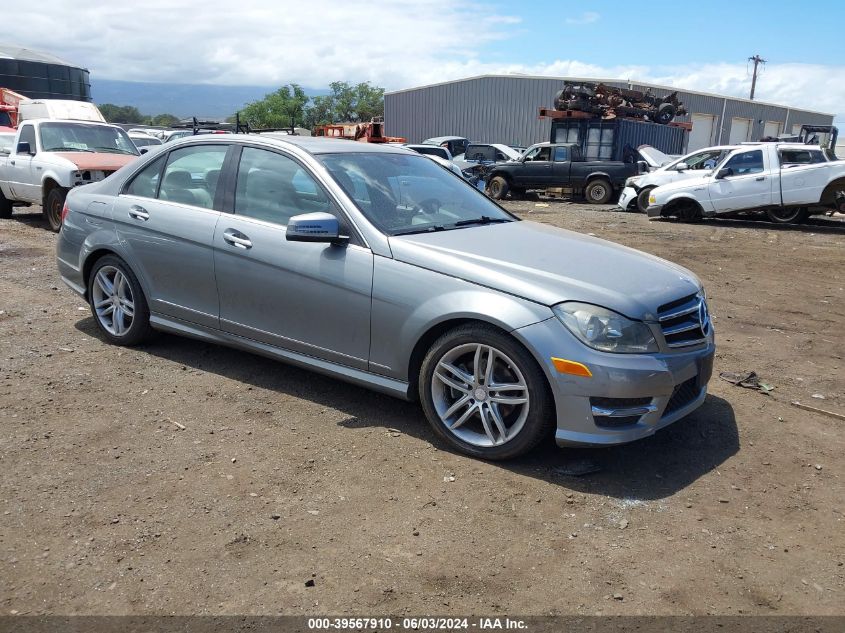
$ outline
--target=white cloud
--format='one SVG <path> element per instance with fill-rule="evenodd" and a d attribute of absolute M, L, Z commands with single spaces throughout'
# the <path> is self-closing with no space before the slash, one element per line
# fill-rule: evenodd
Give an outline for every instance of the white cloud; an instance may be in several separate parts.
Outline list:
<path fill-rule="evenodd" d="M 572 25 L 584 25 L 594 23 L 598 21 L 601 17 L 599 13 L 589 11 L 581 14 L 580 16 L 567 18 L 565 23 Z"/>
<path fill-rule="evenodd" d="M 520 18 L 470 0 L 388 0 L 377 3 L 365 0 L 290 2 L 275 3 L 270 0 L 147 0 L 141 5 L 89 0 L 83 9 L 65 0 L 41 0 L 30 10 L 25 3 L 13 3 L 4 21 L 4 41 L 50 52 L 90 68 L 93 82 L 100 78 L 166 82 L 272 86 L 293 82 L 319 89 L 336 80 L 371 81 L 392 90 L 486 73 L 519 73 L 535 75 L 625 78 L 735 96 L 747 96 L 751 79 L 745 64 L 710 63 L 701 65 L 654 66 L 631 64 L 600 66 L 577 60 L 550 60 L 534 64 L 510 63 L 495 46 L 520 31 Z M 845 65 L 767 64 L 758 82 L 757 99 L 845 115 Z M 575 18 L 583 23 L 600 19 L 597 13 L 587 12 Z M 630 57 L 620 46 L 619 59 Z M 48 42 L 42 34 L 55 34 Z"/>

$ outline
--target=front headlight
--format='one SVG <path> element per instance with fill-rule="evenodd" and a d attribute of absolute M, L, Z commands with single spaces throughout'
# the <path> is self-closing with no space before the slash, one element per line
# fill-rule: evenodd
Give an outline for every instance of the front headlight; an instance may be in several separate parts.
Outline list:
<path fill-rule="evenodd" d="M 619 353 L 651 353 L 659 351 L 657 343 L 648 326 L 641 322 L 632 320 L 608 309 L 589 304 L 576 302 L 566 302 L 553 307 L 554 313 L 573 335 L 589 347 L 601 351 Z"/>

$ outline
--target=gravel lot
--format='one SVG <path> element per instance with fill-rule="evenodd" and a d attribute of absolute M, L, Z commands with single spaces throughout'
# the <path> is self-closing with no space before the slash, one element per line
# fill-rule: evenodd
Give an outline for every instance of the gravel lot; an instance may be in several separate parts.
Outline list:
<path fill-rule="evenodd" d="M 844 614 L 845 509 L 843 421 L 795 408 L 792 401 L 845 413 L 845 291 L 845 220 L 820 218 L 801 228 L 747 221 L 649 222 L 641 215 L 556 201 L 526 201 L 506 204 L 527 218 L 597 235 L 679 262 L 696 272 L 707 285 L 719 345 L 711 393 L 700 411 L 647 440 L 607 450 L 560 450 L 551 443 L 519 462 L 487 464 L 451 453 L 435 439 L 416 406 L 241 352 L 169 336 L 137 350 L 112 347 L 99 338 L 88 309 L 59 281 L 54 264 L 55 239 L 34 211 L 22 210 L 0 224 L 0 451 L 4 475 L 0 484 L 0 612 L 27 614 L 498 614 Z M 753 370 L 775 388 L 769 395 L 736 387 L 718 378 L 719 372 Z M 602 470 L 579 478 L 565 474 L 567 468 L 586 458 Z"/>

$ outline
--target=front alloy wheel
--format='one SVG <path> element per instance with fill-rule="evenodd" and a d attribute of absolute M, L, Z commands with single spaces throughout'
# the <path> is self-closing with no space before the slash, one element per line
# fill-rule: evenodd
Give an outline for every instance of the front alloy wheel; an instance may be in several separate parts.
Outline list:
<path fill-rule="evenodd" d="M 550 428 L 548 388 L 544 376 L 534 360 L 519 343 L 493 328 L 480 325 L 464 326 L 446 334 L 435 343 L 424 361 L 421 376 L 420 393 L 426 415 L 436 432 L 455 447 L 468 454 L 489 459 L 504 459 L 514 457 L 528 451 L 538 443 Z"/>

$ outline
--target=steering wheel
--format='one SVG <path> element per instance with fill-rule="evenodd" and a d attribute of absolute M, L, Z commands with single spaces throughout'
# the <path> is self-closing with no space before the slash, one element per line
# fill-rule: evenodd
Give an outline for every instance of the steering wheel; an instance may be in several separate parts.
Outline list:
<path fill-rule="evenodd" d="M 442 203 L 436 198 L 427 198 L 415 205 L 412 211 L 412 215 L 436 215 L 440 210 Z"/>

